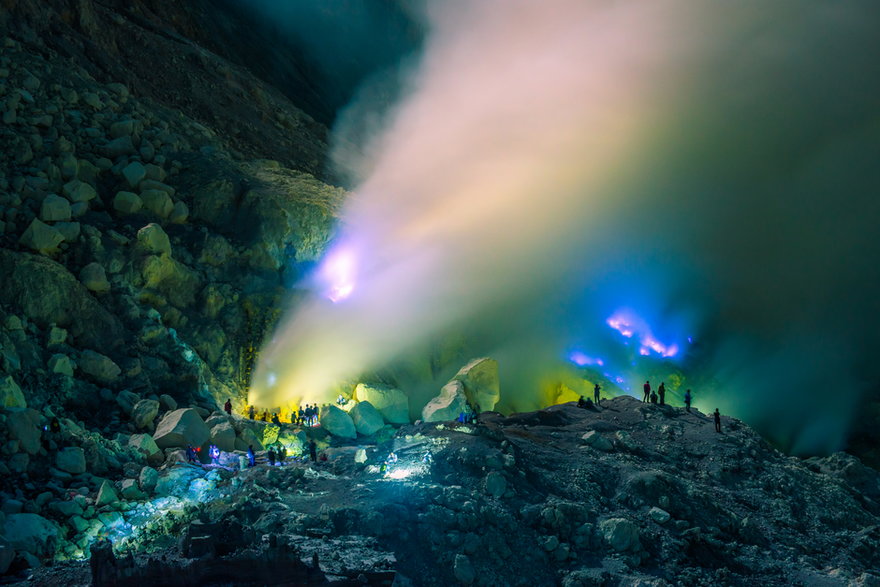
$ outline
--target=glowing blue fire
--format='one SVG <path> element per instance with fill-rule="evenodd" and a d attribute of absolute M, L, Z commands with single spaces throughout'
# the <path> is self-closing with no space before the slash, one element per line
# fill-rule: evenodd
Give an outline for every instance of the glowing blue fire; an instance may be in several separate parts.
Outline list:
<path fill-rule="evenodd" d="M 604 361 L 600 358 L 594 358 L 578 350 L 570 352 L 568 357 L 571 362 L 579 366 L 604 366 Z"/>
<path fill-rule="evenodd" d="M 345 300 L 351 295 L 355 288 L 355 275 L 356 257 L 350 249 L 342 247 L 331 251 L 325 259 L 319 270 L 319 277 L 326 297 L 335 303 Z"/>
<path fill-rule="evenodd" d="M 627 338 L 633 338 L 639 341 L 639 355 L 648 357 L 652 352 L 664 358 L 675 357 L 680 350 L 678 345 L 674 343 L 665 344 L 656 338 L 647 322 L 628 309 L 620 309 L 606 320 L 607 325 Z"/>

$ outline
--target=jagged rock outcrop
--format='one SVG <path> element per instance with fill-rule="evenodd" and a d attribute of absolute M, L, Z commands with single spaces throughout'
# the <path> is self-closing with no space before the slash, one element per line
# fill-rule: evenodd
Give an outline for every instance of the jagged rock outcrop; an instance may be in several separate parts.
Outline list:
<path fill-rule="evenodd" d="M 444 385 L 439 395 L 428 402 L 422 410 L 422 418 L 425 422 L 448 421 L 455 420 L 462 413 L 468 411 L 467 398 L 465 392 L 463 383 L 458 380 L 453 380 Z"/>
<path fill-rule="evenodd" d="M 182 408 L 166 413 L 162 418 L 156 428 L 153 438 L 159 448 L 170 448 L 185 447 L 189 445 L 200 447 L 210 439 L 210 430 L 195 409 L 189 408 Z"/>
<path fill-rule="evenodd" d="M 465 393 L 469 402 L 480 411 L 492 411 L 500 398 L 500 383 L 498 373 L 498 363 L 492 358 L 479 358 L 471 361 L 459 370 L 454 379 L 460 381 L 463 385 Z"/>
<path fill-rule="evenodd" d="M 405 393 L 392 387 L 383 385 L 373 385 L 361 383 L 355 387 L 354 397 L 360 402 L 367 401 L 381 413 L 386 422 L 393 424 L 404 424 L 409 422 L 409 402 Z"/>

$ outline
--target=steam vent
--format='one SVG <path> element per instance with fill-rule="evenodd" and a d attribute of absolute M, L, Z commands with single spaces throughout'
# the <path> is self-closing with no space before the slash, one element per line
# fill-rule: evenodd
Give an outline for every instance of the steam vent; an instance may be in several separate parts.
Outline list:
<path fill-rule="evenodd" d="M 38 586 L 322 586 L 669 587 L 764 586 L 880 587 L 880 59 L 877 0 L 708 2 L 696 0 L 3 0 L 0 14 L 0 584 Z"/>

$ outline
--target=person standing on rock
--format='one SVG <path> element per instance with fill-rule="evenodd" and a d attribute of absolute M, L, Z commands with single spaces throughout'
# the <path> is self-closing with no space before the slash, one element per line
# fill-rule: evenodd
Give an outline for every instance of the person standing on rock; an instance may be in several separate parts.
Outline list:
<path fill-rule="evenodd" d="M 657 404 L 658 400 L 657 392 L 653 391 L 652 391 L 650 395 L 650 403 L 655 404 Z"/>
<path fill-rule="evenodd" d="M 599 384 L 597 382 L 594 387 L 594 403 L 598 405 L 600 401 L 600 391 L 601 389 Z"/>
<path fill-rule="evenodd" d="M 255 419 L 255 407 L 251 404 L 248 408 L 248 417 L 251 421 Z"/>
<path fill-rule="evenodd" d="M 248 466 L 250 467 L 254 467 L 255 465 L 255 453 L 253 447 L 253 445 L 249 445 L 247 452 Z"/>
<path fill-rule="evenodd" d="M 317 446 L 313 438 L 309 442 L 308 446 L 310 459 L 313 463 L 317 463 Z"/>
<path fill-rule="evenodd" d="M 685 394 L 684 396 L 684 400 L 687 412 L 690 412 L 691 408 L 691 404 L 692 398 L 690 389 L 687 389 Z"/>
<path fill-rule="evenodd" d="M 714 415 L 715 431 L 718 433 L 722 432 L 721 431 L 721 419 L 719 410 L 716 408 L 713 415 Z"/>
<path fill-rule="evenodd" d="M 661 383 L 658 389 L 659 403 L 661 405 L 665 405 L 665 395 L 666 393 L 665 382 L 661 382 Z"/>
<path fill-rule="evenodd" d="M 267 455 L 270 466 L 275 466 L 276 456 L 274 449 L 270 447 L 267 453 Z"/>
<path fill-rule="evenodd" d="M 224 410 L 227 414 L 231 416 L 232 414 L 232 404 L 231 399 L 228 398 L 225 403 L 224 406 Z"/>
<path fill-rule="evenodd" d="M 650 399 L 651 390 L 651 386 L 649 381 L 646 381 L 643 387 L 644 394 L 643 398 L 643 402 L 647 403 Z"/>

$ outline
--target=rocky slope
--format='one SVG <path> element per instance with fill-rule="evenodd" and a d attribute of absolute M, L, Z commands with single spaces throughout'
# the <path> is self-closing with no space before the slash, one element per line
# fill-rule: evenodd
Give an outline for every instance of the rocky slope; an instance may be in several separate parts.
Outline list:
<path fill-rule="evenodd" d="M 372 438 L 342 446 L 338 439 L 322 450 L 328 460 L 315 465 L 299 462 L 234 471 L 210 466 L 166 465 L 150 500 L 123 500 L 100 507 L 128 524 L 142 523 L 118 546 L 139 553 L 134 559 L 103 557 L 95 570 L 106 582 L 176 575 L 211 584 L 210 569 L 224 569 L 228 577 L 274 584 L 321 584 L 334 579 L 344 584 L 470 585 L 876 585 L 880 536 L 880 476 L 850 456 L 840 454 L 803 461 L 780 454 L 740 421 L 722 417 L 722 433 L 716 433 L 711 418 L 696 411 L 646 404 L 626 396 L 604 401 L 595 411 L 568 404 L 508 417 L 492 412 L 483 413 L 476 424 L 420 423 L 400 428 L 391 440 Z M 36 584 L 88 584 L 91 572 L 82 563 L 47 567 L 36 573 Z M 244 575 L 234 569 L 248 551 L 254 563 Z M 288 575 L 280 575 L 275 563 L 285 560 Z"/>

